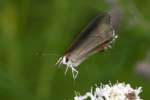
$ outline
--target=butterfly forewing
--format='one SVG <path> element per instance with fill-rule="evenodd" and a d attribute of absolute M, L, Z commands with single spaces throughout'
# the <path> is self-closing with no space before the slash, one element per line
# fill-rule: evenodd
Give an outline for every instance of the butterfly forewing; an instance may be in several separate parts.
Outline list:
<path fill-rule="evenodd" d="M 81 33 L 75 41 L 71 47 L 68 53 L 70 52 L 70 58 L 75 61 L 73 62 L 78 62 L 78 63 L 85 59 L 86 58 L 90 55 L 99 51 L 100 50 L 102 50 L 106 47 L 104 46 L 108 46 L 110 41 L 112 40 L 113 36 L 113 29 L 110 21 L 110 17 L 109 14 L 105 14 L 101 16 L 100 15 L 96 16 L 96 18 L 92 21 L 89 24 Z M 76 61 L 78 60 L 80 59 L 80 61 Z"/>

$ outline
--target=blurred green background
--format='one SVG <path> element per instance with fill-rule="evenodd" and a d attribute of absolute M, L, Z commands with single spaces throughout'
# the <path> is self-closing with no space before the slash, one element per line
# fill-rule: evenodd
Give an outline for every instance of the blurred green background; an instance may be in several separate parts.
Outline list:
<path fill-rule="evenodd" d="M 143 92 L 141 96 L 144 100 L 148 100 L 150 91 L 150 81 L 138 75 L 135 71 L 135 69 L 137 62 L 143 60 L 149 50 L 150 44 L 150 12 L 149 14 L 150 6 L 150 0 L 120 0 L 118 3 L 120 8 L 122 12 L 122 21 L 118 32 L 119 38 L 113 46 L 113 48 L 103 53 L 99 53 L 94 55 L 88 59 L 84 62 L 78 67 L 79 75 L 75 81 L 73 79 L 70 71 L 66 76 L 64 75 L 65 67 L 58 68 L 54 65 L 58 59 L 64 52 L 67 49 L 75 35 L 80 32 L 95 15 L 102 11 L 106 11 L 110 8 L 107 3 L 103 0 L 0 0 L 0 100 L 68 100 L 73 99 L 75 90 L 83 94 L 91 88 L 94 84 L 103 83 L 107 83 L 110 81 L 113 83 L 118 82 L 116 81 L 129 83 L 135 88 L 142 85 Z"/>

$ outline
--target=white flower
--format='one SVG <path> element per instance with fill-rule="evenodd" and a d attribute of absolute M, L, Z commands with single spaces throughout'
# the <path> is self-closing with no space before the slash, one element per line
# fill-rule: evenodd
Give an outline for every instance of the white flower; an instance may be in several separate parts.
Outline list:
<path fill-rule="evenodd" d="M 87 92 L 85 95 L 81 96 L 76 96 L 75 95 L 74 100 L 87 100 L 87 98 L 90 98 L 90 100 L 143 100 L 141 99 L 140 99 L 139 94 L 142 92 L 141 87 L 140 87 L 136 89 L 131 88 L 130 84 L 120 83 L 118 83 L 114 85 L 108 84 L 110 85 L 102 85 L 98 87 L 96 87 L 95 91 Z"/>

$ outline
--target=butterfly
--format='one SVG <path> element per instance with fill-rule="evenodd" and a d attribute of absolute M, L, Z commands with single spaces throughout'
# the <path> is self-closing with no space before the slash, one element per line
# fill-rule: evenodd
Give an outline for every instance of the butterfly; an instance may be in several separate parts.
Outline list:
<path fill-rule="evenodd" d="M 60 57 L 56 64 L 62 65 L 60 64 L 66 65 L 66 73 L 69 67 L 72 71 L 73 77 L 75 80 L 78 74 L 78 70 L 77 72 L 76 68 L 79 65 L 90 56 L 98 52 L 102 52 L 111 47 L 111 45 L 115 40 L 118 36 L 115 33 L 115 31 L 112 24 L 111 17 L 110 13 L 103 13 L 98 15 L 87 25 L 84 30 L 80 32 L 76 38 L 71 44 L 70 48 L 66 51 L 62 57 Z"/>

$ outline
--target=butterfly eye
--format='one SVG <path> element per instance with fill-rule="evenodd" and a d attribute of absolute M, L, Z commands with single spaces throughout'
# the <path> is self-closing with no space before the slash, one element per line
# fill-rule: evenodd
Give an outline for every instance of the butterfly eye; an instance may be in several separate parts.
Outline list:
<path fill-rule="evenodd" d="M 67 58 L 66 56 L 65 62 L 67 63 L 69 60 L 68 56 Z"/>

